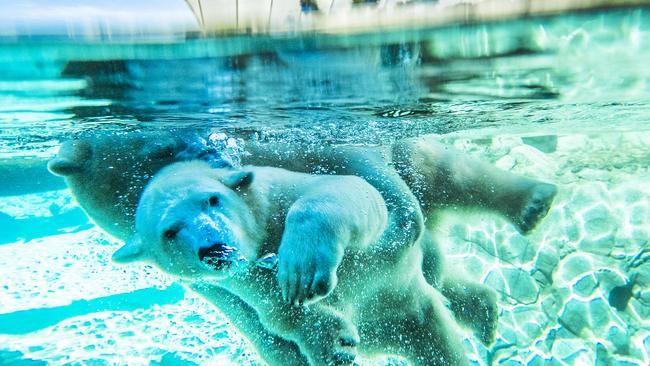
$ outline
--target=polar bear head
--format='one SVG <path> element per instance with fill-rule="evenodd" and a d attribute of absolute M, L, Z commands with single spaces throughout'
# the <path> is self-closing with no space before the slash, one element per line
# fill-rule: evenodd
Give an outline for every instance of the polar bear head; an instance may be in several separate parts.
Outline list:
<path fill-rule="evenodd" d="M 131 134 L 101 134 L 69 141 L 63 144 L 57 156 L 49 162 L 48 167 L 52 173 L 64 177 L 69 188 L 88 215 L 96 223 L 112 235 L 120 239 L 126 239 L 133 234 L 135 208 L 148 179 L 165 166 L 179 160 L 176 155 L 185 149 L 187 145 L 181 137 L 168 133 L 133 133 Z"/>
<path fill-rule="evenodd" d="M 151 262 L 166 272 L 184 279 L 203 278 L 222 279 L 230 274 L 229 268 L 239 261 L 256 259 L 258 244 L 264 240 L 257 233 L 262 233 L 249 206 L 242 196 L 253 180 L 253 172 L 228 169 L 216 169 L 203 162 L 192 161 L 175 163 L 159 172 L 146 187 L 136 210 L 136 235 L 114 254 L 113 260 L 121 263 L 142 260 Z"/>

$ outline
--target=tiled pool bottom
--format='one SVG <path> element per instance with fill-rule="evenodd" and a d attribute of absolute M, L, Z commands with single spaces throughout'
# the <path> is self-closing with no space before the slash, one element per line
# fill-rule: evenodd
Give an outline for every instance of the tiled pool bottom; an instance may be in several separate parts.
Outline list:
<path fill-rule="evenodd" d="M 500 294 L 500 315 L 497 342 L 487 349 L 467 332 L 465 346 L 474 365 L 650 365 L 650 188 L 649 182 L 650 132 L 599 135 L 582 134 L 528 138 L 505 136 L 490 138 L 447 138 L 458 148 L 488 158 L 499 167 L 559 184 L 560 191 L 548 216 L 533 233 L 521 237 L 504 219 L 483 213 L 447 212 L 438 224 L 438 237 L 448 253 L 448 267 L 463 268 L 468 276 L 493 286 Z M 189 365 L 253 365 L 261 363 L 242 337 L 231 328 L 216 309 L 152 269 L 138 265 L 117 267 L 108 258 L 120 244 L 74 214 L 65 225 L 38 225 L 55 222 L 52 218 L 78 211 L 67 191 L 0 199 L 0 212 L 15 223 L 33 222 L 26 239 L 0 245 L 0 365 L 42 364 Z M 401 364 L 397 359 L 360 360 L 363 365 Z"/>

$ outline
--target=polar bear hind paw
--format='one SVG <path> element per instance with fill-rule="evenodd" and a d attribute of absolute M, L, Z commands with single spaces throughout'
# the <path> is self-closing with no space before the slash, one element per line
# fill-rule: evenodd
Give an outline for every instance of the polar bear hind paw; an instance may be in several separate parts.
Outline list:
<path fill-rule="evenodd" d="M 485 294 L 483 297 L 477 300 L 476 308 L 477 314 L 483 314 L 483 317 L 475 323 L 474 335 L 479 338 L 482 343 L 487 346 L 491 345 L 495 340 L 498 323 L 498 308 L 496 298 L 493 294 Z"/>
<path fill-rule="evenodd" d="M 310 332 L 307 338 L 307 344 L 311 344 L 306 351 L 313 365 L 317 365 L 328 366 L 332 365 L 339 366 L 346 366 L 353 365 L 357 355 L 357 347 L 360 341 L 356 327 L 349 321 L 340 317 L 334 316 L 329 321 L 319 322 L 320 326 Z"/>
<path fill-rule="evenodd" d="M 517 227 L 520 232 L 525 234 L 534 229 L 537 225 L 547 214 L 550 208 L 557 191 L 556 186 L 546 183 L 539 183 L 534 186 L 531 192 L 518 215 L 514 220 Z"/>
<path fill-rule="evenodd" d="M 354 326 L 343 324 L 341 324 L 338 330 L 334 331 L 329 341 L 329 346 L 332 348 L 327 347 L 328 338 L 322 339 L 326 345 L 323 351 L 324 359 L 326 365 L 343 366 L 353 365 L 357 355 L 357 347 L 360 341 L 359 337 Z"/>
<path fill-rule="evenodd" d="M 458 321 L 468 327 L 472 332 L 484 345 L 488 346 L 494 342 L 498 325 L 499 311 L 497 301 L 497 296 L 494 290 L 484 285 L 462 281 L 450 281 L 443 286 L 442 292 L 449 302 L 448 306 Z"/>
<path fill-rule="evenodd" d="M 357 354 L 356 348 L 359 343 L 359 339 L 349 335 L 343 335 L 337 339 L 338 345 L 335 345 L 335 351 L 329 364 L 339 366 L 353 365 L 356 358 Z"/>

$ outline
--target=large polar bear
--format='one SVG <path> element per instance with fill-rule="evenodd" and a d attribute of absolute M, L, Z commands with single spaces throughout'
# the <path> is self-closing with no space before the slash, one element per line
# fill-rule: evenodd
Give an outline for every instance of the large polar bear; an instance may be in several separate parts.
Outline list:
<path fill-rule="evenodd" d="M 292 172 L 278 168 L 245 166 L 240 169 L 214 169 L 204 162 L 177 162 L 159 172 L 145 189 L 136 212 L 136 236 L 113 255 L 116 262 L 146 260 L 195 287 L 207 283 L 221 288 L 240 298 L 256 311 L 263 326 L 272 333 L 296 343 L 311 365 L 351 364 L 355 358 L 357 345 L 364 354 L 381 353 L 398 353 L 415 365 L 463 365 L 467 363 L 450 315 L 440 294 L 426 281 L 421 270 L 422 252 L 419 244 L 403 248 L 398 256 L 386 254 L 392 244 L 381 239 L 388 223 L 388 212 L 381 194 L 363 179 L 353 176 L 312 175 Z M 258 267 L 253 264 L 269 253 L 278 253 L 278 273 Z M 294 364 L 294 360 L 284 360 L 284 364 Z"/>
<path fill-rule="evenodd" d="M 314 172 L 362 177 L 381 193 L 388 210 L 388 226 L 380 240 L 388 250 L 385 259 L 398 258 L 415 243 L 419 243 L 423 251 L 422 269 L 426 280 L 445 295 L 456 318 L 473 329 L 476 335 L 487 344 L 492 341 L 496 324 L 496 306 L 494 294 L 486 288 L 449 273 L 443 273 L 443 263 L 438 247 L 426 228 L 435 221 L 424 221 L 440 208 L 450 205 L 476 207 L 495 211 L 509 218 L 521 232 L 528 232 L 546 213 L 556 192 L 555 186 L 499 170 L 489 165 L 463 155 L 429 137 L 397 141 L 392 147 L 318 147 L 293 144 L 277 144 L 247 143 L 249 154 L 242 156 L 242 164 L 277 166 L 300 172 Z M 128 133 L 73 140 L 63 144 L 59 155 L 48 164 L 52 172 L 63 176 L 80 204 L 95 222 L 114 236 L 125 240 L 133 235 L 135 210 L 144 186 L 155 173 L 165 166 L 190 156 L 201 158 L 214 152 L 209 149 L 196 148 L 197 137 L 192 133 L 159 131 L 155 133 Z M 296 345 L 267 331 L 256 313 L 246 302 L 219 287 L 206 284 L 192 288 L 213 301 L 249 339 L 263 357 L 272 364 L 286 364 L 286 360 L 297 360 L 302 357 Z"/>
<path fill-rule="evenodd" d="M 394 221 L 394 241 L 413 241 L 421 236 L 425 228 L 423 215 L 416 208 L 423 202 L 433 209 L 452 205 L 482 208 L 498 212 L 510 219 L 518 230 L 525 233 L 532 229 L 546 213 L 555 193 L 555 188 L 551 185 L 504 171 L 467 156 L 437 141 L 435 135 L 397 141 L 389 146 L 347 146 L 325 147 L 286 143 L 246 143 L 247 154 L 241 154 L 241 164 L 279 167 L 298 172 L 355 175 L 364 178 L 383 194 Z M 82 207 L 95 222 L 118 239 L 128 237 L 133 233 L 135 208 L 145 184 L 161 168 L 173 162 L 213 155 L 212 147 L 195 143 L 206 131 L 177 131 L 131 132 L 93 135 L 65 142 L 56 157 L 49 162 L 50 171 L 63 177 Z M 436 180 L 423 185 L 423 180 L 432 179 Z"/>

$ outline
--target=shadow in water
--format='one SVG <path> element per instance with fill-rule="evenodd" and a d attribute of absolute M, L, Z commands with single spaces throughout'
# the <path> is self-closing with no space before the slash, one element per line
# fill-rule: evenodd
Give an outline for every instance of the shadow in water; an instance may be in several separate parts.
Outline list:
<path fill-rule="evenodd" d="M 0 196 L 13 196 L 61 189 L 65 188 L 65 183 L 63 179 L 50 173 L 47 168 L 47 160 L 37 159 L 15 158 L 0 159 Z"/>
<path fill-rule="evenodd" d="M 79 208 L 75 208 L 68 211 L 48 217 L 40 217 L 16 218 L 0 211 L 0 227 L 4 228 L 0 232 L 0 245 L 12 243 L 21 240 L 28 241 L 32 239 L 64 233 L 76 232 L 88 229 L 93 226 L 83 211 Z"/>
<path fill-rule="evenodd" d="M 77 300 L 68 305 L 48 308 L 40 308 L 18 311 L 10 313 L 0 314 L 0 334 L 26 334 L 44 329 L 67 319 L 92 313 L 106 311 L 131 311 L 148 308 L 155 305 L 173 304 L 183 299 L 185 291 L 181 285 L 173 284 L 164 290 L 153 287 L 142 289 L 127 293 L 118 294 L 87 300 Z"/>
<path fill-rule="evenodd" d="M 27 358 L 24 358 L 24 354 L 21 351 L 5 350 L 0 349 L 0 365 L 7 366 L 35 366 L 48 365 L 48 363 L 44 361 L 35 360 Z"/>

